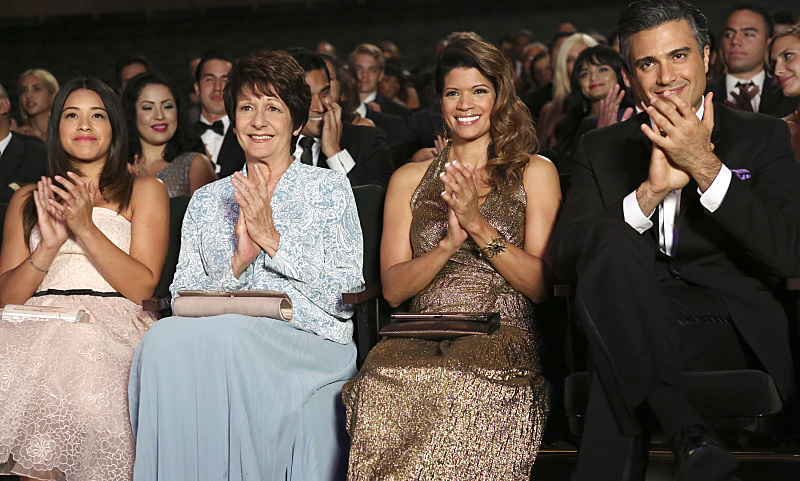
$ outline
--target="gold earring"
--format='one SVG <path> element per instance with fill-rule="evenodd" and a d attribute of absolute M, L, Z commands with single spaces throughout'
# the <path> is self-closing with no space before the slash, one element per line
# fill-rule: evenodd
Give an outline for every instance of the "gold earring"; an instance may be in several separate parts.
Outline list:
<path fill-rule="evenodd" d="M 442 135 L 445 142 L 445 144 L 449 144 L 450 140 L 450 138 L 448 134 L 447 128 L 445 120 L 444 115 L 442 115 L 442 124 L 443 128 Z"/>

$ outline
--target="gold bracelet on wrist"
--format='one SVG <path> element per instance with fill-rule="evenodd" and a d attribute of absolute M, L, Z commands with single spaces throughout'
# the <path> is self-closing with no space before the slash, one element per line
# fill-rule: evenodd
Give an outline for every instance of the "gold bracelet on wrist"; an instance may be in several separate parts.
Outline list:
<path fill-rule="evenodd" d="M 485 259 L 491 259 L 503 253 L 505 250 L 507 239 L 498 232 L 496 236 L 482 248 L 478 248 L 481 254 Z"/>

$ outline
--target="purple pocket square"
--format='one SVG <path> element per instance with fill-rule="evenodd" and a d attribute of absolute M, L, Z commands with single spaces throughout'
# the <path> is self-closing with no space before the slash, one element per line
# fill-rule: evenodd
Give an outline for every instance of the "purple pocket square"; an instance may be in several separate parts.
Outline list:
<path fill-rule="evenodd" d="M 731 172 L 737 176 L 740 180 L 746 180 L 752 177 L 751 172 L 746 169 L 731 169 Z"/>

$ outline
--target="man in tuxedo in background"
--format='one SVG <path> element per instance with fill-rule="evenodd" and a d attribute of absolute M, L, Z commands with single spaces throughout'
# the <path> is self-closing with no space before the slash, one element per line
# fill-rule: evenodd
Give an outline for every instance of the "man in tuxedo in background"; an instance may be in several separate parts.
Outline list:
<path fill-rule="evenodd" d="M 321 55 L 305 49 L 290 49 L 286 51 L 298 62 L 305 72 L 305 79 L 311 90 L 312 98 L 308 121 L 301 131 L 294 154 L 295 158 L 306 164 L 329 168 L 346 174 L 352 185 L 378 184 L 386 187 L 394 169 L 392 157 L 384 135 L 379 129 L 373 127 L 359 126 L 341 121 L 341 108 L 331 97 L 330 75 L 326 63 Z"/>
<path fill-rule="evenodd" d="M 554 236 L 552 255 L 558 278 L 576 283 L 576 311 L 589 341 L 593 363 L 586 417 L 577 470 L 577 480 L 644 480 L 649 436 L 640 416 L 655 415 L 674 454 L 678 481 L 733 480 L 737 462 L 681 391 L 681 371 L 761 368 L 770 373 L 784 398 L 792 395 L 796 382 L 788 341 L 788 320 L 770 289 L 778 278 L 800 273 L 800 165 L 795 160 L 786 123 L 772 117 L 735 111 L 704 96 L 709 49 L 708 24 L 702 13 L 682 0 L 637 0 L 622 12 L 618 25 L 622 58 L 637 97 L 646 104 L 646 110 L 632 119 L 585 134 L 577 145 L 575 173 Z"/>
<path fill-rule="evenodd" d="M 767 57 L 770 40 L 773 35 L 774 25 L 771 15 L 765 8 L 759 5 L 743 5 L 732 8 L 728 18 L 721 39 L 721 48 L 727 74 L 708 84 L 707 92 L 713 92 L 715 100 L 735 109 L 746 111 L 753 111 L 782 118 L 791 113 L 797 106 L 797 100 L 785 97 L 764 68 Z"/>
<path fill-rule="evenodd" d="M 0 84 L 0 203 L 8 203 L 16 190 L 24 184 L 38 182 L 42 176 L 47 176 L 47 157 L 44 144 L 39 138 L 10 131 L 11 123 L 11 104 L 7 92 L 4 87 Z"/>
<path fill-rule="evenodd" d="M 385 61 L 382 51 L 375 44 L 359 44 L 351 53 L 349 59 L 358 81 L 359 93 L 362 104 L 357 111 L 362 117 L 370 118 L 368 109 L 402 117 L 407 120 L 411 113 L 409 109 L 389 99 L 382 96 L 377 92 L 379 82 L 383 78 Z"/>
<path fill-rule="evenodd" d="M 202 56 L 196 70 L 195 92 L 199 96 L 201 105 L 200 119 L 195 123 L 195 131 L 201 138 L 206 147 L 207 154 L 215 166 L 215 170 L 219 178 L 228 176 L 239 170 L 244 165 L 245 159 L 244 153 L 236 138 L 225 110 L 223 98 L 223 92 L 232 63 L 225 54 L 217 51 L 209 51 Z"/>

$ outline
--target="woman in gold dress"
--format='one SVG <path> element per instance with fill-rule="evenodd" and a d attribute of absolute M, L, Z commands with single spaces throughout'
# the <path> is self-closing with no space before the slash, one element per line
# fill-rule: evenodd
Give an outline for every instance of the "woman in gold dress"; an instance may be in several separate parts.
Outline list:
<path fill-rule="evenodd" d="M 405 165 L 393 175 L 387 191 L 381 260 L 383 295 L 393 307 L 410 299 L 411 312 L 500 312 L 502 326 L 489 336 L 468 336 L 441 342 L 413 339 L 384 339 L 371 352 L 359 374 L 343 390 L 351 439 L 350 480 L 383 479 L 464 479 L 527 480 L 539 446 L 548 410 L 548 391 L 539 366 L 539 341 L 535 330 L 533 303 L 544 299 L 548 291 L 550 238 L 561 200 L 558 175 L 551 161 L 527 153 L 536 149 L 536 137 L 529 114 L 515 94 L 512 71 L 500 52 L 490 44 L 467 38 L 451 43 L 444 51 L 436 72 L 435 85 L 452 142 L 433 160 Z"/>

